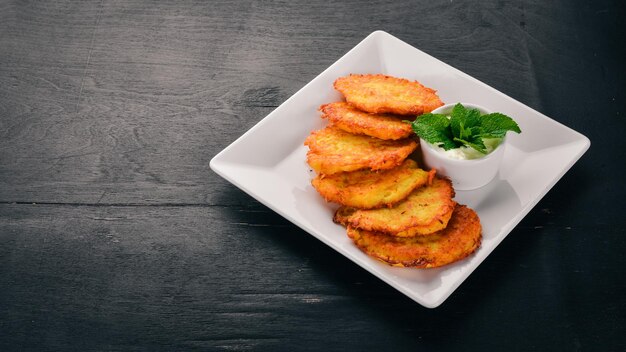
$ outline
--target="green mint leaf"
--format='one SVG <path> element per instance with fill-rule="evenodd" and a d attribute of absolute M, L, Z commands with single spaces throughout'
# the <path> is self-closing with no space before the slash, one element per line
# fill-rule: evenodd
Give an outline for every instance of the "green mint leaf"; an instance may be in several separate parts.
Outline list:
<path fill-rule="evenodd" d="M 476 109 L 469 109 L 465 107 L 462 104 L 458 103 L 454 106 L 450 116 L 450 128 L 453 136 L 463 140 L 467 139 L 472 134 L 471 130 L 476 126 L 480 125 L 480 112 Z"/>
<path fill-rule="evenodd" d="M 521 130 L 516 122 L 510 117 L 501 113 L 491 113 L 480 117 L 481 122 L 482 134 L 482 138 L 503 138 L 509 130 L 517 133 L 521 133 Z"/>
<path fill-rule="evenodd" d="M 479 126 L 475 126 L 470 128 L 463 126 L 462 127 L 458 138 L 464 140 L 472 140 L 474 137 L 479 136 L 482 131 Z"/>
<path fill-rule="evenodd" d="M 466 110 L 464 106 L 458 103 L 453 107 L 450 117 L 450 128 L 452 135 L 456 137 L 460 137 L 463 126 L 465 122 Z"/>
<path fill-rule="evenodd" d="M 466 124 L 465 122 L 466 127 L 471 128 L 478 126 L 481 124 L 481 114 L 479 110 L 475 109 L 469 109 L 468 111 L 467 109 L 466 120 Z"/>
<path fill-rule="evenodd" d="M 446 150 L 448 150 L 464 146 L 472 148 L 484 154 L 487 154 L 487 149 L 482 138 L 503 138 L 509 130 L 517 133 L 521 133 L 521 129 L 513 119 L 501 113 L 494 113 L 482 115 L 478 109 L 467 108 L 458 102 L 453 108 L 449 117 L 445 115 L 429 113 L 418 117 L 412 124 L 412 128 L 417 135 L 429 143 L 441 147 Z"/>
<path fill-rule="evenodd" d="M 473 135 L 466 139 L 460 139 L 455 137 L 454 140 L 468 147 L 470 147 L 478 151 L 483 154 L 487 154 L 487 149 L 484 143 L 482 138 L 478 135 Z"/>
<path fill-rule="evenodd" d="M 449 130 L 450 120 L 444 115 L 428 113 L 420 116 L 412 123 L 412 128 L 417 135 L 428 143 L 444 148 L 446 150 L 452 149 L 457 147 L 453 140 Z"/>

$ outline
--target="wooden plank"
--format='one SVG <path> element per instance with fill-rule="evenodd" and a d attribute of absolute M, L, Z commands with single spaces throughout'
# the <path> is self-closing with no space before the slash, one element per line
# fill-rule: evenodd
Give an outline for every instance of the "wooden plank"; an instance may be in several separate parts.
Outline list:
<path fill-rule="evenodd" d="M 289 326 L 305 326 L 310 319 L 323 318 L 333 311 L 322 307 L 339 307 L 349 299 L 346 295 L 348 287 L 367 287 L 373 283 L 382 290 L 380 294 L 397 296 L 394 292 L 361 271 L 350 277 L 355 267 L 320 243 L 266 209 L 237 209 L 221 207 L 135 207 L 0 205 L 0 263 L 2 270 L 0 275 L 3 336 L 2 342 L 22 346 L 47 345 L 50 349 L 76 339 L 82 347 L 119 348 L 138 342 L 180 348 L 234 346 L 278 346 L 286 341 L 294 345 L 298 342 L 289 340 Z M 336 280 L 350 279 L 346 287 L 320 278 L 328 274 L 329 266 L 334 267 Z M 34 336 L 29 333 L 33 329 L 39 332 Z"/>
<path fill-rule="evenodd" d="M 586 347 L 597 341 L 594 336 L 617 337 L 624 321 L 613 313 L 624 308 L 619 299 L 620 291 L 616 281 L 598 282 L 587 262 L 571 255 L 589 247 L 599 254 L 593 265 L 619 276 L 620 267 L 612 267 L 625 246 L 616 242 L 609 251 L 601 242 L 567 236 L 564 231 L 599 233 L 589 227 L 566 230 L 556 225 L 536 227 L 534 221 L 548 222 L 555 219 L 555 213 L 541 212 L 543 219 L 528 219 L 501 245 L 451 299 L 437 310 L 426 310 L 267 209 L 209 206 L 97 206 L 0 204 L 0 322 L 3 332 L 0 347 L 63 349 L 69 346 L 82 349 L 193 349 L 298 349 L 304 345 L 333 350 L 348 345 L 357 349 L 414 346 L 460 349 L 477 336 L 492 336 L 486 345 L 498 348 L 512 342 L 523 345 L 527 336 L 542 340 L 542 345 L 568 349 L 580 344 Z M 601 298 L 585 285 L 595 282 L 603 293 Z M 550 339 L 544 325 L 554 326 L 559 335 Z M 621 229 L 602 233 L 606 238 L 620 235 Z M 501 316 L 503 310 L 516 319 L 506 319 Z M 564 314 L 569 316 L 567 326 L 561 326 Z M 618 340 L 607 339 L 602 342 L 607 346 Z M 514 326 L 520 334 L 509 334 Z"/>
<path fill-rule="evenodd" d="M 140 1 L 128 2 L 104 2 L 83 7 L 69 2 L 55 12 L 77 11 L 60 29 L 63 35 L 49 36 L 45 28 L 58 26 L 59 18 L 43 16 L 47 8 L 12 8 L 13 13 L 25 13 L 26 19 L 17 21 L 7 14 L 10 33 L 26 29 L 21 37 L 4 36 L 1 44 L 17 48 L 13 54 L 5 54 L 0 72 L 0 95 L 7 106 L 1 119 L 4 132 L 0 145 L 3 155 L 0 167 L 0 201 L 96 204 L 216 204 L 230 200 L 241 205 L 241 198 L 222 198 L 228 186 L 208 169 L 208 162 L 216 154 L 375 29 L 384 29 L 470 73 L 490 72 L 489 67 L 496 65 L 503 67 L 496 74 L 483 77 L 532 103 L 537 91 L 523 80 L 532 74 L 523 43 L 524 31 L 509 31 L 511 38 L 501 38 L 485 31 L 439 36 L 426 35 L 428 27 L 399 25 L 419 11 L 408 4 L 394 5 L 378 16 L 371 15 L 373 5 L 344 4 L 345 8 L 356 7 L 350 18 L 366 17 L 372 26 L 358 30 L 342 28 L 345 19 L 326 6 L 319 4 L 285 4 L 278 16 L 274 8 L 255 3 L 218 2 L 210 7 L 174 2 L 162 2 L 148 6 Z M 429 5 L 430 21 L 448 21 L 458 26 L 469 20 L 482 20 L 490 27 L 501 25 L 490 7 L 475 7 L 462 3 L 451 6 Z M 40 65 L 39 56 L 48 56 L 55 66 Z M 504 9 L 508 16 L 515 16 L 519 9 Z M 66 48 L 58 54 L 54 49 L 58 44 Z"/>

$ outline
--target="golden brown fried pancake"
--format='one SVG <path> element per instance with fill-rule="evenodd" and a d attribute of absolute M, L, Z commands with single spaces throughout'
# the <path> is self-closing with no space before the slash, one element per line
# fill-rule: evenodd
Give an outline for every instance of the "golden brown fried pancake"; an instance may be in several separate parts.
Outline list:
<path fill-rule="evenodd" d="M 371 209 L 367 210 L 342 206 L 336 212 L 333 220 L 338 223 L 360 229 L 371 231 L 377 231 L 400 237 L 406 237 L 431 234 L 446 227 L 456 203 L 453 199 L 454 195 L 454 190 L 449 179 L 441 178 L 434 178 L 432 184 L 415 189 L 407 198 L 390 208 Z"/>
<path fill-rule="evenodd" d="M 392 168 L 402 163 L 417 146 L 416 140 L 410 139 L 405 139 L 394 141 L 380 139 L 367 136 L 351 134 L 335 127 L 330 126 L 321 130 L 315 131 L 308 136 L 304 144 L 308 146 L 307 163 L 317 172 L 324 175 L 345 171 L 353 171 L 363 169 L 379 170 Z"/>
<path fill-rule="evenodd" d="M 403 115 L 420 115 L 431 111 L 443 105 L 435 90 L 426 87 L 418 82 L 379 74 L 367 74 L 361 75 L 354 74 L 338 78 L 334 83 L 334 88 L 343 94 L 347 102 L 359 109 L 371 113 L 389 113 Z"/>
<path fill-rule="evenodd" d="M 312 180 L 312 186 L 328 201 L 347 206 L 364 209 L 377 208 L 383 206 L 390 206 L 404 199 L 416 188 L 431 182 L 435 174 L 435 170 L 428 172 L 419 168 L 416 162 L 407 158 L 400 166 L 390 169 L 377 171 L 361 170 L 350 172 L 343 172 L 325 176 L 318 176 Z"/>
<path fill-rule="evenodd" d="M 403 116 L 388 114 L 371 114 L 360 110 L 345 102 L 336 102 L 320 106 L 320 111 L 323 113 L 322 118 L 327 118 L 331 124 L 345 131 L 355 134 L 362 134 L 386 140 L 395 140 L 410 137 L 413 133 L 411 124 L 403 121 Z"/>
<path fill-rule="evenodd" d="M 463 205 L 457 205 L 448 224 L 445 229 L 430 235 L 405 238 L 393 236 L 387 234 L 357 229 L 353 227 L 348 227 L 347 233 L 357 246 L 366 253 L 392 265 L 409 267 L 430 268 L 442 266 L 462 259 L 473 253 L 480 245 L 482 235 L 480 221 L 476 213 L 471 209 Z"/>

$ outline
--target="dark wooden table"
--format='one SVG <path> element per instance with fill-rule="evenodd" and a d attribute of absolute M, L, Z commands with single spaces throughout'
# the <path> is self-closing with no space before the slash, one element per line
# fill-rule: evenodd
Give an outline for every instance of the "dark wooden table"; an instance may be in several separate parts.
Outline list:
<path fill-rule="evenodd" d="M 333 4 L 323 1 L 0 1 L 0 351 L 37 350 L 502 350 L 623 351 L 626 343 L 626 220 L 625 211 L 626 136 L 624 6 L 616 1 L 485 1 L 345 2 Z M 217 176 L 208 168 L 209 160 L 374 30 L 382 29 L 589 137 L 593 146 L 455 293 L 440 308 L 428 309 L 415 303 Z"/>

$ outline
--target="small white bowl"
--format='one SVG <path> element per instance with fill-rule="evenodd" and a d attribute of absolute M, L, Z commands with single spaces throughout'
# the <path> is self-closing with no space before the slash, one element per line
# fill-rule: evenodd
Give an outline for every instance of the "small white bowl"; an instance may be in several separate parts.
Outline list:
<path fill-rule="evenodd" d="M 420 146 L 422 153 L 423 160 L 427 168 L 436 169 L 438 174 L 449 177 L 453 183 L 455 190 L 473 190 L 485 186 L 497 175 L 504 153 L 506 141 L 506 136 L 497 147 L 490 153 L 481 158 L 465 160 L 450 158 L 435 147 L 420 138 Z M 450 114 L 455 104 L 445 105 L 432 111 L 432 113 L 443 114 Z M 467 108 L 477 109 L 483 114 L 488 114 L 490 111 L 479 105 L 460 103 Z"/>

